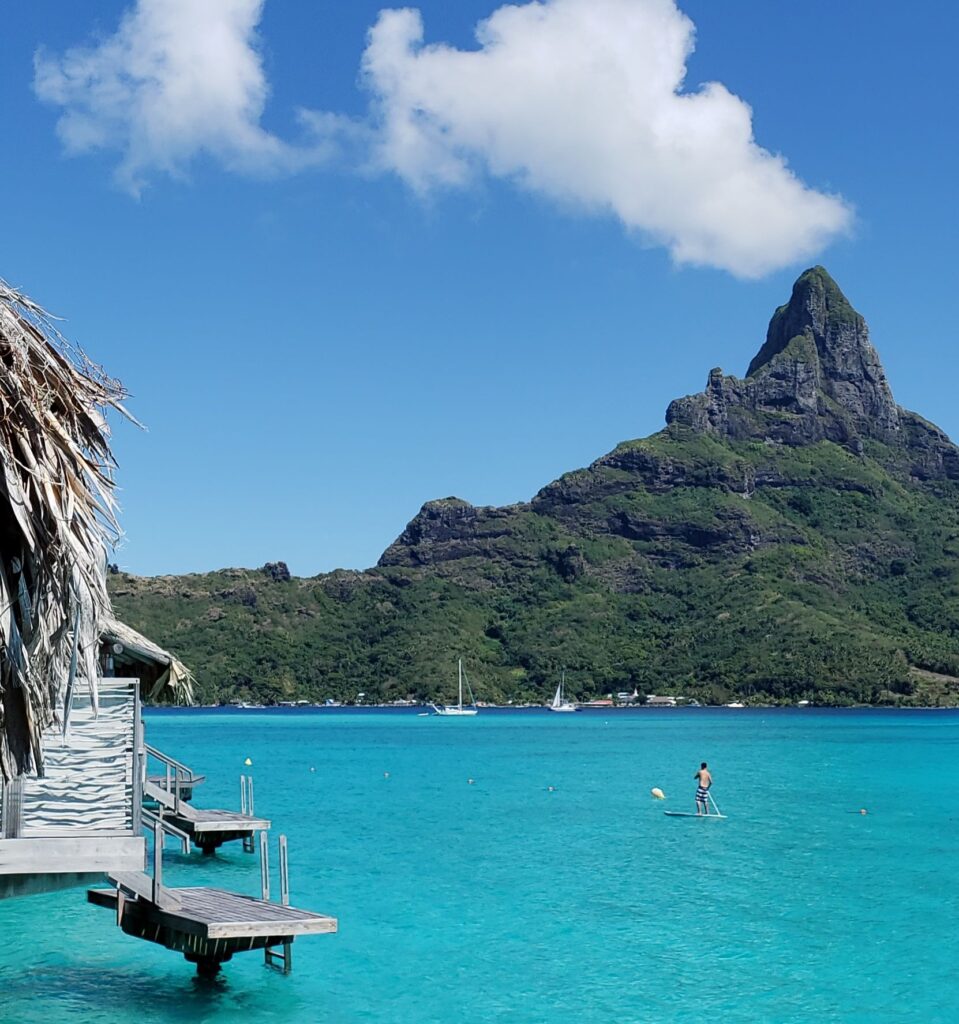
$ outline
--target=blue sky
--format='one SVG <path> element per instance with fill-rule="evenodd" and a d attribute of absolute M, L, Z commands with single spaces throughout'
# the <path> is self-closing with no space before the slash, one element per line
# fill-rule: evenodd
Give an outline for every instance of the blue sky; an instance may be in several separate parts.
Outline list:
<path fill-rule="evenodd" d="M 480 45 L 474 26 L 499 10 L 496 2 L 432 0 L 418 4 L 426 48 L 416 41 L 413 15 L 381 15 L 383 4 L 217 0 L 200 8 L 183 0 L 101 0 L 95 5 L 38 0 L 8 13 L 0 43 L 0 83 L 7 142 L 0 178 L 5 200 L 1 275 L 66 319 L 65 332 L 127 386 L 146 433 L 118 424 L 115 438 L 126 540 L 116 559 L 131 571 L 153 575 L 286 560 L 296 574 L 370 566 L 426 500 L 454 494 L 481 505 L 524 501 L 560 473 L 588 463 L 621 441 L 658 430 L 670 399 L 702 389 L 710 366 L 741 374 L 762 341 L 769 317 L 805 266 L 823 262 L 867 319 L 898 401 L 959 435 L 956 405 L 957 171 L 952 53 L 959 17 L 948 5 L 838 4 L 815 0 L 800 5 L 734 0 L 557 0 L 498 13 Z M 669 78 L 681 73 L 690 21 L 696 36 L 678 98 Z"/>

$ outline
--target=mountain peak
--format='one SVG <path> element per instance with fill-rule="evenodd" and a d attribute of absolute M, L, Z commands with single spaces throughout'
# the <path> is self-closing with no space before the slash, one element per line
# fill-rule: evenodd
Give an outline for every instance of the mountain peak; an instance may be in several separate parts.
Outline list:
<path fill-rule="evenodd" d="M 861 437 L 891 438 L 901 430 L 900 412 L 894 400 L 878 355 L 870 342 L 867 324 L 824 268 L 818 265 L 804 272 L 795 282 L 789 302 L 777 309 L 770 322 L 765 343 L 751 362 L 744 381 L 712 370 L 705 393 L 672 402 L 666 421 L 685 423 L 697 429 L 743 439 L 761 437 L 798 445 L 825 438 L 842 443 L 854 442 Z"/>
<path fill-rule="evenodd" d="M 879 356 L 869 340 L 869 328 L 824 267 L 816 265 L 798 276 L 788 302 L 773 313 L 765 342 L 750 363 L 745 377 L 756 377 L 797 339 L 807 339 L 816 345 L 816 355 L 825 389 L 837 393 L 830 395 L 857 415 L 880 420 L 884 429 L 896 429 L 895 409 Z M 854 397 L 852 390 L 862 392 Z"/>
<path fill-rule="evenodd" d="M 746 373 L 746 377 L 752 377 L 771 362 L 794 338 L 810 335 L 816 340 L 821 358 L 832 349 L 837 338 L 851 336 L 858 342 L 857 349 L 863 342 L 870 347 L 866 323 L 842 292 L 824 266 L 814 266 L 800 275 L 792 289 L 792 295 L 787 303 L 776 310 L 771 320 L 765 343 L 754 356 Z"/>

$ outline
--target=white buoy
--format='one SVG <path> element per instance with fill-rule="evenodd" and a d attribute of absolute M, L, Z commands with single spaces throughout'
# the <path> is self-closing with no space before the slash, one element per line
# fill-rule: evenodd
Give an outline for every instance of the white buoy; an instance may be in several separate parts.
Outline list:
<path fill-rule="evenodd" d="M 663 791 L 657 787 L 651 788 L 651 795 L 655 798 L 661 800 L 665 799 L 665 795 Z"/>

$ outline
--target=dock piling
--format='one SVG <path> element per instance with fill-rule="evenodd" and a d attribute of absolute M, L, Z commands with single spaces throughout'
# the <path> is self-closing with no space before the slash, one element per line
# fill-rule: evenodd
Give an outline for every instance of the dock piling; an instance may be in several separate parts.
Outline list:
<path fill-rule="evenodd" d="M 153 902 L 158 905 L 161 901 L 162 885 L 162 873 L 163 833 L 162 822 L 157 818 L 153 828 L 153 840 L 154 844 L 153 859 Z"/>

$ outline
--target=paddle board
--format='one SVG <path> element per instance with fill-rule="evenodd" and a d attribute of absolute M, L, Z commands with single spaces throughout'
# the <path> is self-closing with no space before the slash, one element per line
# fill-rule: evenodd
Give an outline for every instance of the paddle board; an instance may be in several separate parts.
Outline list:
<path fill-rule="evenodd" d="M 724 819 L 728 816 L 712 813 L 708 814 L 698 814 L 694 812 L 688 812 L 670 811 L 668 810 L 663 813 L 668 816 L 699 818 L 707 818 L 714 819 L 719 818 Z"/>

